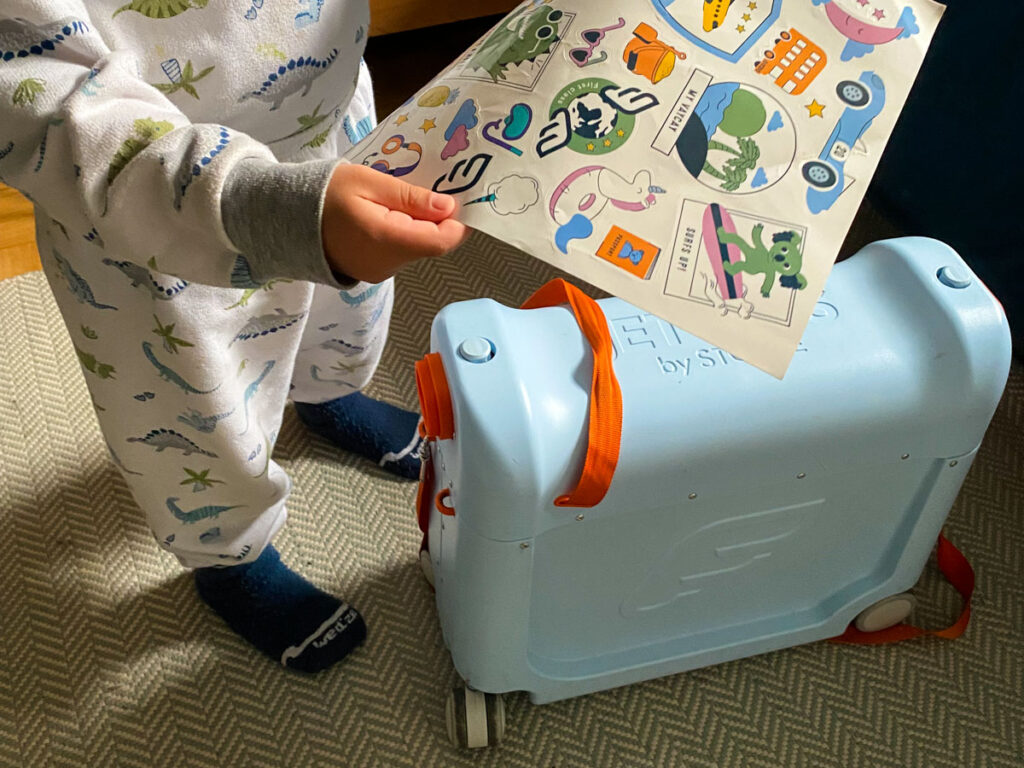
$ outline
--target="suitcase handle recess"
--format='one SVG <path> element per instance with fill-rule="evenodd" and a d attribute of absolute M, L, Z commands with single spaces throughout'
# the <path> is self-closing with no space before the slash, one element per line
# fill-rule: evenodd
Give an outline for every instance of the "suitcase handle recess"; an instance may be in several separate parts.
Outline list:
<path fill-rule="evenodd" d="M 599 304 L 575 286 L 561 279 L 555 279 L 542 286 L 522 305 L 522 309 L 533 309 L 568 304 L 593 351 L 594 363 L 590 398 L 588 444 L 583 470 L 577 485 L 570 493 L 556 498 L 553 504 L 560 507 L 592 507 L 601 502 L 610 487 L 619 457 L 622 427 L 622 393 L 613 368 L 613 345 L 605 316 Z"/>

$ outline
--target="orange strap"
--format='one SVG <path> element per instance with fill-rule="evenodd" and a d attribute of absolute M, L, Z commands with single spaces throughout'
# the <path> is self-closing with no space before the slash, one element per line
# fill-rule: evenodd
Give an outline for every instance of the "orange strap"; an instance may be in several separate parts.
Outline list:
<path fill-rule="evenodd" d="M 560 507 L 593 507 L 603 499 L 609 488 L 619 459 L 622 425 L 622 393 L 613 369 L 613 345 L 605 316 L 598 303 L 574 286 L 561 279 L 555 279 L 544 285 L 523 304 L 522 309 L 535 309 L 568 303 L 593 350 L 594 362 L 590 401 L 588 446 L 582 474 L 576 487 L 571 493 L 558 497 L 553 503 Z"/>
<path fill-rule="evenodd" d="M 937 560 L 940 571 L 961 595 L 964 599 L 964 606 L 958 620 L 948 628 L 941 630 L 927 630 L 907 624 L 902 624 L 875 632 L 863 632 L 857 629 L 851 624 L 843 635 L 831 639 L 831 642 L 858 644 L 881 644 L 897 642 L 925 635 L 932 635 L 948 639 L 959 638 L 967 628 L 971 613 L 970 604 L 975 584 L 975 577 L 972 567 L 962 553 L 940 533 L 938 540 Z"/>

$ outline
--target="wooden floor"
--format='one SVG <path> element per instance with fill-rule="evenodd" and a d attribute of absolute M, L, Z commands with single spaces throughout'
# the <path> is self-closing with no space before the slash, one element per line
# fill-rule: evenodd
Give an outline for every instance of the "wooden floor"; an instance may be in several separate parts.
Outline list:
<path fill-rule="evenodd" d="M 34 219 L 31 204 L 16 191 L 0 184 L 0 280 L 41 268 L 35 242 Z"/>

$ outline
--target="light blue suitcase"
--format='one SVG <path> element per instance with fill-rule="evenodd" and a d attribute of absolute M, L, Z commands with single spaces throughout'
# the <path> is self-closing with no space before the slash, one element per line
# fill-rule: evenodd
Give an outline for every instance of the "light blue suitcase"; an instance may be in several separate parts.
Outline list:
<path fill-rule="evenodd" d="M 614 347 L 614 368 L 622 393 L 621 447 L 614 477 L 603 500 L 593 507 L 557 507 L 553 501 L 575 487 L 587 453 L 593 353 L 572 312 L 565 306 L 518 311 L 485 299 L 450 304 L 433 321 L 430 355 L 416 367 L 428 440 L 419 521 L 425 530 L 424 567 L 433 582 L 443 636 L 467 688 L 454 691 L 448 702 L 449 735 L 462 746 L 482 746 L 499 741 L 505 728 L 500 693 L 521 690 L 543 703 L 841 635 L 853 621 L 868 631 L 901 622 L 913 603 L 904 593 L 916 583 L 970 466 L 1006 384 L 1011 352 L 1007 320 L 997 301 L 952 249 L 934 240 L 911 238 L 875 243 L 835 268 L 788 372 L 780 381 L 616 298 L 600 300 Z"/>

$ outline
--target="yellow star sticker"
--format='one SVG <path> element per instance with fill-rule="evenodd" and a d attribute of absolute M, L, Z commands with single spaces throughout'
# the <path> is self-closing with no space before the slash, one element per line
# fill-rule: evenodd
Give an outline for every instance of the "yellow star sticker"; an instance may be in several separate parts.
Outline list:
<path fill-rule="evenodd" d="M 752 1 L 748 3 L 748 9 L 752 10 L 756 10 L 757 6 L 757 3 L 752 0 Z"/>
<path fill-rule="evenodd" d="M 602 144 L 606 147 L 611 147 L 613 142 L 609 139 L 605 139 Z"/>
<path fill-rule="evenodd" d="M 819 117 L 823 117 L 823 111 L 825 107 L 819 103 L 814 99 L 810 105 L 805 105 L 809 112 L 810 117 L 818 116 Z"/>
<path fill-rule="evenodd" d="M 420 127 L 420 128 L 424 133 L 428 133 L 432 129 L 436 127 L 436 122 L 432 119 L 425 119 Z"/>
<path fill-rule="evenodd" d="M 397 125 L 401 125 L 408 120 L 408 114 L 402 114 L 397 117 L 395 124 Z"/>
<path fill-rule="evenodd" d="M 596 146 L 592 143 L 588 143 L 585 148 L 589 151 L 594 151 Z"/>
<path fill-rule="evenodd" d="M 750 21 L 752 16 L 748 13 L 746 13 L 742 15 L 742 19 L 745 21 Z"/>
<path fill-rule="evenodd" d="M 622 129 L 620 128 L 616 131 L 616 135 L 620 137 L 620 138 L 626 136 L 626 132 Z"/>
<path fill-rule="evenodd" d="M 741 33 L 745 31 L 745 26 L 743 25 L 737 25 L 736 30 Z"/>

